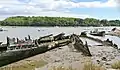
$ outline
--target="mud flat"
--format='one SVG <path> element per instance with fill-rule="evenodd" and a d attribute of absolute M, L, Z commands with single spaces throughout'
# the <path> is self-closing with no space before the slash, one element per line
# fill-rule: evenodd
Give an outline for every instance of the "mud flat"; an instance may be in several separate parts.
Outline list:
<path fill-rule="evenodd" d="M 64 47 L 60 50 L 54 49 L 56 50 L 52 50 L 49 52 L 47 52 L 41 56 L 46 60 L 44 61 L 46 61 L 49 63 L 41 68 L 38 68 L 38 70 L 48 70 L 55 66 L 57 67 L 58 66 L 69 67 L 69 66 L 78 70 L 83 70 L 84 65 L 86 62 L 90 62 L 91 61 L 97 65 L 97 64 L 102 66 L 103 67 L 107 69 L 111 69 L 111 65 L 114 61 L 119 60 L 120 56 L 120 54 L 117 50 L 112 47 L 108 46 L 95 46 L 89 47 L 90 51 L 91 51 L 92 57 L 83 56 L 82 53 L 77 52 L 73 51 L 66 46 Z M 104 58 L 106 59 L 103 59 Z"/>
<path fill-rule="evenodd" d="M 78 70 L 83 70 L 84 65 L 86 62 L 90 62 L 91 61 L 96 64 L 100 65 L 105 68 L 107 69 L 111 69 L 111 63 L 115 62 L 116 60 L 120 60 L 119 57 L 120 59 L 120 54 L 117 49 L 114 48 L 110 46 L 93 46 L 88 48 L 90 49 L 92 56 L 90 57 L 82 55 L 82 53 L 80 52 L 76 52 L 76 50 L 71 50 L 73 49 L 69 48 L 69 44 L 68 46 L 65 46 L 54 49 L 49 51 L 42 54 L 37 55 L 33 57 L 19 61 L 15 63 L 13 63 L 9 65 L 2 67 L 2 68 L 6 67 L 5 68 L 15 67 L 12 69 L 15 70 L 13 69 L 17 67 L 15 66 L 19 66 L 19 68 L 23 68 L 20 66 L 23 65 L 27 63 L 34 62 L 36 62 L 37 60 L 38 64 L 37 64 L 38 66 L 33 68 L 36 70 L 49 70 L 55 66 L 72 67 Z M 42 66 L 39 65 L 39 64 L 41 60 L 45 62 L 45 65 L 44 62 Z M 22 70 L 26 70 L 30 67 L 26 66 L 24 67 L 27 68 Z M 34 66 L 34 63 L 33 64 Z"/>

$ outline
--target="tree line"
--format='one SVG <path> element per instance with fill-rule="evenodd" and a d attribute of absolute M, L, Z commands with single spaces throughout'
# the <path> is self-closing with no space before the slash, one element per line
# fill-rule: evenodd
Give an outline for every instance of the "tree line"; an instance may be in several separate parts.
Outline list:
<path fill-rule="evenodd" d="M 46 17 L 48 16 L 43 17 L 37 16 L 39 17 L 31 16 L 33 17 L 27 16 L 29 17 L 21 16 L 17 16 L 15 17 L 11 17 L 4 19 L 6 20 L 0 21 L 0 25 L 3 26 L 120 26 L 120 20 L 109 20 L 103 19 L 101 20 L 93 18 L 87 18 L 83 19 L 79 18 L 72 18 L 68 17 L 70 18 L 64 17 Z"/>

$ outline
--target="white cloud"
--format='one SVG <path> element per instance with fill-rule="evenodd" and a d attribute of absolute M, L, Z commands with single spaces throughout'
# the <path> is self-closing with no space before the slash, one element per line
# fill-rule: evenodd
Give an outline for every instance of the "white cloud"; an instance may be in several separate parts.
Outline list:
<path fill-rule="evenodd" d="M 67 17 L 91 17 L 91 16 L 84 14 L 79 14 L 71 13 L 69 9 L 74 8 L 97 8 L 112 7 L 116 7 L 117 5 L 115 1 L 116 0 L 108 0 L 108 1 L 103 3 L 103 2 L 98 1 L 88 2 L 74 2 L 71 0 L 0 0 L 0 16 L 3 15 L 1 16 L 12 15 L 32 15 L 47 16 L 60 16 L 64 17 L 62 16 Z"/>
<path fill-rule="evenodd" d="M 31 4 L 38 5 L 36 6 L 46 8 L 52 10 L 52 9 L 65 8 L 81 8 L 82 7 L 87 8 L 85 7 L 90 8 L 97 7 L 95 8 L 104 7 L 102 8 L 107 7 L 116 7 L 117 5 L 115 1 L 117 0 L 108 0 L 108 1 L 103 3 L 103 2 L 98 1 L 86 2 L 76 2 L 78 3 L 74 2 L 73 2 L 69 0 L 33 0 L 29 3 Z"/>

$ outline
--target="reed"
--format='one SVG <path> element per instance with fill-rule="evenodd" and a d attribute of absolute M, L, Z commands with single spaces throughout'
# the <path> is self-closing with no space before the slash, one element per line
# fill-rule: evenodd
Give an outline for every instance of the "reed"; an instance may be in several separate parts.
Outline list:
<path fill-rule="evenodd" d="M 77 70 L 72 68 L 73 67 L 69 67 L 57 66 L 59 67 L 54 67 L 50 70 Z"/>
<path fill-rule="evenodd" d="M 112 68 L 115 69 L 120 69 L 120 60 L 118 61 L 117 61 L 112 64 L 111 65 Z"/>
<path fill-rule="evenodd" d="M 98 65 L 94 64 L 91 62 L 86 62 L 84 65 L 83 70 L 106 70 L 104 68 Z"/>
<path fill-rule="evenodd" d="M 35 68 L 39 68 L 45 65 L 46 64 L 48 63 L 42 60 L 39 61 L 30 61 L 26 63 L 23 63 L 19 65 L 13 65 L 15 66 L 10 65 L 6 66 L 0 68 L 0 70 L 35 70 Z"/>

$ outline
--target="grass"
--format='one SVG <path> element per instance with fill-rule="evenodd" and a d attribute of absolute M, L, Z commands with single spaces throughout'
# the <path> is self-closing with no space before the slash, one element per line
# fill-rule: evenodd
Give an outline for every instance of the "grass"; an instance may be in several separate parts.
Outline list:
<path fill-rule="evenodd" d="M 29 61 L 28 63 L 24 63 L 20 65 L 16 66 L 18 65 L 14 66 L 9 66 L 1 67 L 0 70 L 35 70 L 35 68 L 39 68 L 45 65 L 46 64 L 48 63 L 42 60 L 40 61 L 30 61 L 32 62 Z"/>
<path fill-rule="evenodd" d="M 91 62 L 86 62 L 84 65 L 83 70 L 105 70 L 103 67 L 96 65 Z"/>
<path fill-rule="evenodd" d="M 84 68 L 79 70 L 105 70 L 103 67 L 96 65 L 91 62 L 86 62 L 83 67 Z M 60 66 L 58 67 L 54 67 L 50 70 L 77 70 L 72 68 L 73 67 L 67 67 L 69 68 Z"/>
<path fill-rule="evenodd" d="M 50 70 L 77 70 L 72 68 L 73 67 L 69 67 L 67 68 L 68 67 L 59 66 L 58 67 L 54 67 Z"/>
<path fill-rule="evenodd" d="M 111 65 L 112 68 L 115 69 L 120 69 L 120 61 L 117 61 L 112 64 Z"/>

